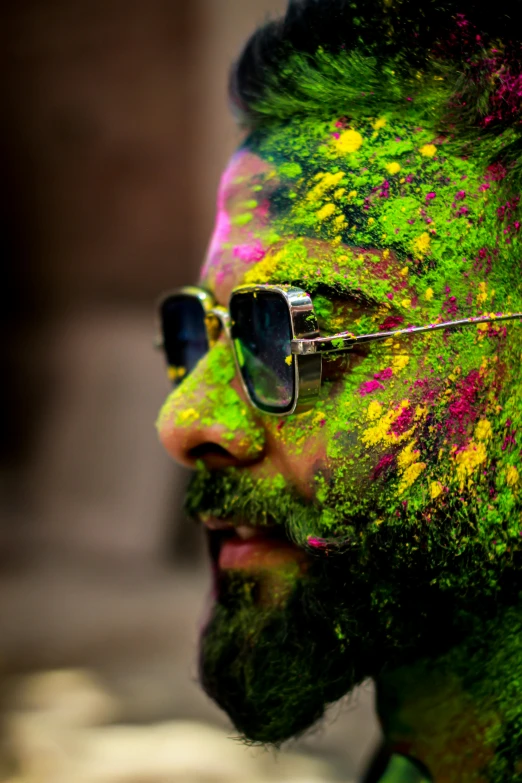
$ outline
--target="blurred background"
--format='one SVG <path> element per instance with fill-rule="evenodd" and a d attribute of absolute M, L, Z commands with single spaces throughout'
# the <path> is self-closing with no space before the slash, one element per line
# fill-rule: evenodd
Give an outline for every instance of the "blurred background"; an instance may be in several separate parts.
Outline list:
<path fill-rule="evenodd" d="M 225 102 L 228 67 L 255 26 L 284 11 L 285 0 L 16 0 L 0 11 L 3 113 L 1 128 L 3 272 L 0 290 L 2 320 L 0 406 L 0 664 L 4 730 L 0 742 L 0 780 L 41 783 L 275 780 L 354 780 L 378 740 L 370 683 L 333 710 L 324 725 L 290 747 L 283 759 L 237 746 L 227 720 L 201 693 L 195 681 L 195 641 L 205 610 L 209 583 L 200 532 L 183 518 L 181 506 L 187 475 L 171 463 L 157 443 L 153 421 L 167 389 L 161 358 L 152 349 L 155 301 L 160 291 L 195 280 L 213 224 L 215 194 L 220 171 L 240 139 Z"/>

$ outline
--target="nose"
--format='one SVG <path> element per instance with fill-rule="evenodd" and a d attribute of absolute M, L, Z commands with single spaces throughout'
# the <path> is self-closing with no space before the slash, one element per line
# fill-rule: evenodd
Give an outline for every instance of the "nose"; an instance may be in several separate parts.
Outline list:
<path fill-rule="evenodd" d="M 181 385 L 170 394 L 160 412 L 157 424 L 160 439 L 170 456 L 184 466 L 194 467 L 198 460 L 202 460 L 208 468 L 213 469 L 251 464 L 262 458 L 265 447 L 265 431 L 257 414 L 247 400 L 236 376 L 235 366 L 231 350 L 223 338 L 208 352 Z"/>

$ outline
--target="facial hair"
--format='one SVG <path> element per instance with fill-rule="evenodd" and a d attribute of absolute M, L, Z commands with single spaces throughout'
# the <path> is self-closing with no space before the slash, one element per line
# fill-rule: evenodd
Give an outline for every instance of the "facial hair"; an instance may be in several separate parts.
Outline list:
<path fill-rule="evenodd" d="M 376 581 L 372 586 L 358 576 L 354 579 L 350 574 L 350 556 L 338 555 L 330 559 L 323 557 L 314 559 L 306 573 L 297 580 L 291 594 L 283 605 L 259 600 L 264 575 L 238 571 L 221 573 L 218 582 L 217 601 L 201 639 L 200 654 L 200 678 L 205 691 L 228 715 L 243 738 L 250 742 L 279 745 L 285 740 L 300 734 L 320 719 L 329 704 L 336 701 L 367 677 L 391 664 L 399 652 L 403 662 L 415 650 L 440 648 L 440 639 L 452 636 L 446 623 L 446 637 L 441 633 L 438 623 L 428 622 L 428 616 L 451 617 L 445 598 L 439 595 L 434 608 L 433 594 L 422 597 L 402 589 L 393 589 Z M 424 609 L 419 612 L 419 598 Z"/>
<path fill-rule="evenodd" d="M 440 654 L 463 638 L 470 618 L 498 610 L 500 593 L 488 594 L 481 577 L 489 579 L 487 568 L 475 569 L 471 559 L 461 558 L 453 561 L 454 581 L 451 585 L 442 579 L 449 564 L 439 561 L 437 553 L 411 546 L 411 529 L 399 525 L 392 531 L 385 526 L 380 536 L 356 548 L 348 544 L 311 551 L 308 569 L 295 580 L 284 601 L 262 601 L 267 572 L 218 571 L 215 606 L 200 643 L 200 678 L 206 693 L 228 714 L 238 731 L 246 741 L 278 745 L 310 728 L 324 713 L 327 706 L 342 697 L 365 678 L 378 676 L 384 668 Z M 261 522 L 269 517 L 262 495 L 248 491 L 241 474 L 232 472 L 196 476 L 188 494 L 188 508 L 206 510 L 221 518 Z M 287 492 L 279 505 L 271 502 L 271 512 L 288 515 L 284 526 L 289 532 L 305 529 L 306 506 L 296 496 L 291 501 Z M 505 571 L 506 595 L 515 595 L 518 588 Z M 483 562 L 484 552 L 475 552 L 476 563 Z M 511 576 L 520 570 L 508 570 Z"/>

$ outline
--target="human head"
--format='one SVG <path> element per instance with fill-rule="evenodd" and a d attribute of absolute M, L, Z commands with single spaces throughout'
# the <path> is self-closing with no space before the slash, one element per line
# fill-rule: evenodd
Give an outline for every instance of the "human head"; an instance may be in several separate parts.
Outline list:
<path fill-rule="evenodd" d="M 216 605 L 202 640 L 203 684 L 249 739 L 276 743 L 306 728 L 322 714 L 325 706 L 383 667 L 413 659 L 445 640 L 450 645 L 466 627 L 463 618 L 512 599 L 518 590 L 518 555 L 522 528 L 517 436 L 522 419 L 520 326 L 493 326 L 378 344 L 357 355 L 340 355 L 327 363 L 320 400 L 310 413 L 278 419 L 254 411 L 242 395 L 227 342 L 223 337 L 167 401 L 158 419 L 162 440 L 174 458 L 197 469 L 188 497 L 188 509 L 215 527 L 251 525 L 284 536 L 298 548 L 278 544 L 248 567 L 233 557 L 219 558 L 228 530 L 211 534 L 211 548 L 216 566 Z M 248 43 L 231 76 L 231 102 L 249 135 L 224 172 L 218 199 L 218 219 L 200 281 L 225 307 L 234 285 L 269 282 L 298 284 L 312 295 L 322 332 L 368 331 L 522 308 L 519 218 L 522 70 L 521 44 L 512 37 L 519 28 L 522 6 L 514 0 L 497 13 L 474 2 L 364 2 L 306 0 L 290 4 L 285 18 L 258 31 Z"/>

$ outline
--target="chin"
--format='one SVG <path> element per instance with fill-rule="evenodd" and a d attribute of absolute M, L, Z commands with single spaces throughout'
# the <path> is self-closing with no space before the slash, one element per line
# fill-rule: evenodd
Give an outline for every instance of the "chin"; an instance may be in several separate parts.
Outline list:
<path fill-rule="evenodd" d="M 200 641 L 200 680 L 205 691 L 228 715 L 239 733 L 249 742 L 277 745 L 305 731 L 321 718 L 328 704 L 340 698 L 365 677 L 357 643 L 349 644 L 340 637 L 335 617 L 338 613 L 330 600 L 329 612 L 317 578 L 313 573 L 315 563 L 309 563 L 307 554 L 297 550 L 293 557 L 270 567 L 253 565 L 257 558 L 240 568 L 220 568 L 214 554 L 215 582 L 215 601 L 211 616 Z M 214 541 L 214 549 L 222 554 L 222 549 Z"/>
<path fill-rule="evenodd" d="M 406 548 L 390 541 L 391 550 L 379 550 L 364 558 L 357 552 L 318 549 L 314 556 L 297 547 L 289 549 L 285 544 L 252 543 L 250 548 L 236 542 L 229 547 L 233 532 L 209 536 L 215 578 L 213 610 L 200 640 L 200 679 L 205 692 L 227 713 L 240 735 L 250 742 L 277 745 L 304 732 L 321 718 L 329 704 L 335 702 L 368 677 L 377 677 L 384 666 L 392 668 L 410 657 L 438 654 L 441 646 L 451 646 L 461 631 L 452 591 L 442 591 L 430 583 L 424 567 L 399 573 L 392 552 Z M 453 628 L 448 626 L 448 617 L 456 618 Z"/>

